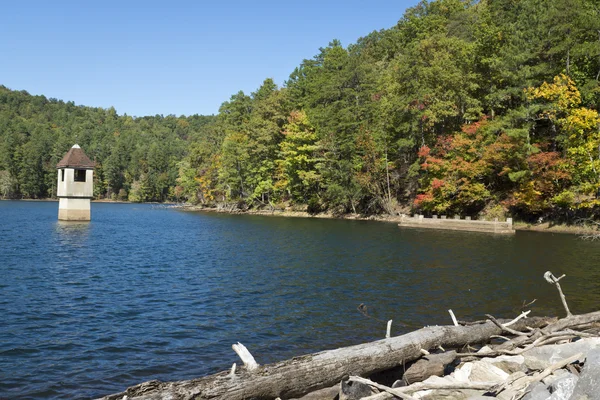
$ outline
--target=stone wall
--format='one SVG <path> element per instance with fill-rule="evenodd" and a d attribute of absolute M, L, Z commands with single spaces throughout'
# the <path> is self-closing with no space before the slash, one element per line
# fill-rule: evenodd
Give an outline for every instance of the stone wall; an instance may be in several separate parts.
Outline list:
<path fill-rule="evenodd" d="M 469 216 L 462 220 L 458 215 L 451 219 L 444 216 L 439 217 L 435 215 L 430 218 L 426 218 L 422 215 L 418 215 L 412 216 L 402 215 L 398 225 L 401 227 L 409 227 L 452 230 L 467 231 L 482 232 L 504 234 L 514 234 L 512 218 L 509 218 L 504 221 L 499 221 L 497 218 L 492 221 L 480 220 L 472 220 Z"/>

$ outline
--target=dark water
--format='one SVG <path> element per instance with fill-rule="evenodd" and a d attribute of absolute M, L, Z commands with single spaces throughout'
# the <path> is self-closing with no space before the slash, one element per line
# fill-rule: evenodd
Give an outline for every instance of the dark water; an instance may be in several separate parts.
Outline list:
<path fill-rule="evenodd" d="M 522 233 L 509 237 L 467 233 L 408 230 L 387 223 L 190 213 L 144 205 L 94 204 L 92 223 L 58 223 L 56 202 L 0 202 L 0 398 L 94 398 L 149 379 L 172 380 L 186 379 L 227 369 L 238 359 L 230 346 L 240 340 L 262 364 L 298 355 L 383 338 L 386 323 L 364 317 L 356 310 L 359 303 L 366 303 L 374 316 L 381 320 L 394 319 L 393 335 L 426 325 L 450 323 L 447 308 L 452 308 L 459 319 L 481 319 L 486 312 L 501 317 L 515 317 L 523 301 L 538 300 L 532 307 L 536 315 L 563 315 L 556 289 L 541 278 L 545 270 L 568 275 L 562 283 L 573 312 L 580 313 L 597 309 L 600 298 L 600 243 L 583 241 L 571 235 Z"/>

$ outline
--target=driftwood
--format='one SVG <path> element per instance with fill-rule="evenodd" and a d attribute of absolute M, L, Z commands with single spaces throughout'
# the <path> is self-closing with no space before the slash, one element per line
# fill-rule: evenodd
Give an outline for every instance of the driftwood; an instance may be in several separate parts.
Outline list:
<path fill-rule="evenodd" d="M 403 374 L 403 380 L 406 385 L 409 385 L 416 382 L 420 382 L 432 376 L 444 376 L 445 367 L 450 364 L 456 359 L 457 353 L 454 351 L 449 351 L 444 353 L 427 355 L 422 358 L 410 366 Z"/>
<path fill-rule="evenodd" d="M 500 385 L 486 382 L 448 382 L 441 384 L 418 382 L 432 376 L 442 374 L 445 366 L 460 356 L 462 360 L 504 354 L 519 354 L 535 347 L 562 340 L 570 340 L 594 335 L 573 330 L 596 324 L 600 321 L 600 311 L 579 315 L 572 315 L 558 281 L 565 276 L 557 278 L 549 271 L 543 276 L 548 282 L 556 285 L 568 316 L 560 320 L 545 318 L 526 318 L 529 311 L 523 313 L 511 321 L 500 321 L 488 314 L 488 321 L 466 326 L 459 325 L 453 312 L 449 310 L 454 326 L 436 326 L 426 327 L 401 336 L 390 337 L 392 320 L 388 321 L 386 339 L 359 345 L 316 353 L 273 364 L 260 366 L 245 346 L 239 343 L 232 346 L 244 363 L 244 368 L 237 370 L 234 363 L 230 371 L 192 380 L 166 383 L 155 381 L 146 382 L 129 388 L 124 392 L 106 396 L 101 400 L 172 400 L 183 399 L 216 400 L 287 399 L 302 396 L 320 389 L 331 387 L 349 378 L 345 389 L 354 389 L 353 384 L 374 387 L 385 392 L 367 397 L 371 400 L 382 400 L 397 397 L 407 400 L 412 400 L 411 394 L 417 391 L 433 389 L 480 389 L 495 394 L 511 389 L 517 398 L 521 396 L 529 384 L 543 379 L 555 371 L 586 357 L 581 353 L 556 363 L 540 373 L 532 376 L 521 375 Z M 393 388 L 362 378 L 418 360 L 422 355 L 426 356 L 412 365 L 404 374 L 405 383 L 417 382 L 401 388 Z M 471 345 L 488 343 L 494 338 L 502 338 L 506 342 L 485 351 L 470 353 L 445 352 L 444 348 L 466 349 L 470 352 Z M 441 349 L 445 354 L 429 354 L 432 349 Z M 358 310 L 368 316 L 366 307 L 362 303 Z M 505 332 L 515 335 L 512 339 L 500 335 Z"/>
<path fill-rule="evenodd" d="M 368 376 L 374 373 L 392 368 L 420 358 L 423 350 L 435 349 L 439 347 L 456 348 L 488 342 L 492 336 L 501 334 L 502 330 L 492 322 L 468 326 L 429 326 L 404 335 L 359 345 L 316 353 L 277 363 L 261 366 L 252 372 L 240 367 L 233 376 L 228 371 L 210 376 L 191 380 L 175 382 L 166 382 L 152 381 L 131 387 L 124 392 L 107 396 L 103 400 L 121 400 L 125 396 L 130 400 L 220 399 L 235 400 L 288 398 L 299 397 L 309 392 L 337 384 L 342 380 L 352 375 Z M 528 327 L 539 328 L 548 324 L 548 318 L 530 318 L 525 321 L 521 320 L 512 325 L 513 329 L 522 331 Z"/>
<path fill-rule="evenodd" d="M 557 370 L 566 367 L 576 371 L 575 367 L 571 363 L 580 362 L 586 358 L 582 352 L 553 364 L 541 372 L 529 376 L 520 371 L 521 376 L 515 374 L 513 380 L 509 380 L 501 384 L 474 382 L 416 383 L 409 386 L 396 388 L 389 388 L 377 383 L 370 382 L 360 377 L 353 377 L 349 379 L 364 383 L 366 383 L 384 392 L 365 398 L 365 400 L 388 400 L 399 397 L 405 399 L 416 391 L 435 389 L 476 389 L 485 390 L 488 395 L 497 395 L 504 391 L 511 394 L 508 398 L 519 398 L 523 395 L 530 384 L 541 381 Z M 477 353 L 462 353 L 451 355 L 461 357 L 463 361 L 467 358 L 492 357 L 503 354 L 517 355 L 536 347 L 562 340 L 571 340 L 576 338 L 593 337 L 598 335 L 575 331 L 569 328 L 579 327 L 592 324 L 600 320 L 600 311 L 587 314 L 571 316 L 555 322 L 542 329 L 531 329 L 530 335 L 524 335 L 520 332 L 515 332 L 519 335 L 511 341 L 509 348 L 514 348 L 517 344 L 527 346 L 513 350 L 499 349 L 506 344 L 495 346 L 494 350 Z M 500 328 L 507 326 L 496 321 L 493 323 Z"/>

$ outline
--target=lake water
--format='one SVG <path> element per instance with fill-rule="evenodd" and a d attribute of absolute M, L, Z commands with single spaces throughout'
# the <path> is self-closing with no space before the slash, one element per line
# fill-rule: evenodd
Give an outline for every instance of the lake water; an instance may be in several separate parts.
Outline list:
<path fill-rule="evenodd" d="M 128 386 L 152 379 L 181 380 L 225 370 L 238 360 L 230 345 L 239 341 L 248 347 L 259 363 L 269 363 L 298 355 L 384 338 L 387 319 L 394 319 L 392 334 L 398 334 L 427 325 L 451 323 L 447 309 L 452 308 L 459 319 L 482 319 L 486 312 L 501 317 L 515 317 L 524 301 L 538 300 L 531 306 L 535 315 L 565 315 L 555 288 L 541 277 L 546 270 L 568 276 L 561 282 L 573 313 L 596 311 L 600 300 L 600 242 L 587 242 L 570 235 L 519 232 L 514 236 L 404 229 L 389 223 L 182 212 L 150 205 L 94 203 L 91 223 L 66 223 L 57 221 L 57 203 L 0 201 L 0 398 L 92 398 L 123 390 Z M 356 308 L 363 302 L 374 318 L 363 317 Z"/>

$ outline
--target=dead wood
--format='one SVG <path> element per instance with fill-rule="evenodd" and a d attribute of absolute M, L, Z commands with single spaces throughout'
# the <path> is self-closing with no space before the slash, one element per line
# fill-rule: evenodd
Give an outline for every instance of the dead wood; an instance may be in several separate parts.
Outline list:
<path fill-rule="evenodd" d="M 316 353 L 281 362 L 258 367 L 253 373 L 240 368 L 232 378 L 228 371 L 210 376 L 191 380 L 175 382 L 162 382 L 154 381 L 131 387 L 124 392 L 106 396 L 103 400 L 120 400 L 126 395 L 129 400 L 190 399 L 225 399 L 229 400 L 290 398 L 298 397 L 315 390 L 334 385 L 351 375 L 367 376 L 414 360 L 422 356 L 421 350 L 435 349 L 439 346 L 446 348 L 461 348 L 468 345 L 485 343 L 489 341 L 491 336 L 501 334 L 501 329 L 491 322 L 470 326 L 436 326 L 426 327 L 404 335 L 359 345 Z M 522 320 L 515 323 L 514 328 L 518 330 L 525 330 L 526 326 L 539 327 L 547 325 L 547 318 L 529 318 L 526 325 Z"/>
<path fill-rule="evenodd" d="M 600 311 L 579 315 L 575 315 L 558 320 L 555 320 L 550 323 L 543 329 L 534 330 L 529 336 L 519 336 L 511 340 L 496 346 L 495 346 L 494 350 L 498 351 L 507 350 L 512 350 L 519 347 L 546 336 L 550 336 L 555 333 L 563 331 L 569 328 L 573 329 L 579 327 L 587 326 L 600 320 Z M 529 323 L 528 327 L 532 327 Z"/>
<path fill-rule="evenodd" d="M 450 351 L 444 353 L 432 354 L 425 356 L 417 361 L 408 368 L 403 375 L 403 380 L 406 385 L 409 385 L 414 383 L 423 381 L 432 376 L 443 376 L 446 366 L 452 363 L 456 359 L 457 351 Z"/>

